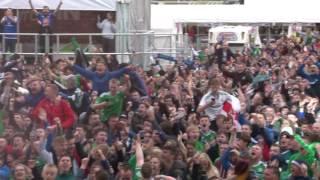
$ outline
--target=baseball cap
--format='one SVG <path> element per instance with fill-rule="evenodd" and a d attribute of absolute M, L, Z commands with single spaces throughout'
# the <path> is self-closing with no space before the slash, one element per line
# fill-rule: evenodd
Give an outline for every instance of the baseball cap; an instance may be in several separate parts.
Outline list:
<path fill-rule="evenodd" d="M 294 132 L 293 134 L 293 129 L 290 127 L 285 127 L 281 129 L 281 133 L 279 134 L 283 134 L 283 133 L 288 135 L 293 136 Z"/>

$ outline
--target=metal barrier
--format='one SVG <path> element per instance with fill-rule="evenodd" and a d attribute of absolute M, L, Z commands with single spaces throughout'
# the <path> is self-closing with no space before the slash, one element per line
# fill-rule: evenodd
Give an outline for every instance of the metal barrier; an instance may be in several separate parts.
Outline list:
<path fill-rule="evenodd" d="M 27 52 L 24 50 L 26 43 L 22 43 L 22 48 L 18 48 L 15 53 L 28 56 L 34 56 L 36 60 L 42 55 L 46 54 L 53 55 L 74 55 L 74 52 L 61 52 L 60 50 L 62 46 L 61 39 L 67 37 L 87 37 L 86 41 L 89 46 L 98 45 L 93 43 L 93 37 L 97 36 L 101 37 L 111 35 L 117 38 L 117 36 L 128 36 L 141 37 L 145 39 L 150 42 L 150 46 L 143 49 L 143 51 L 139 50 L 140 51 L 134 50 L 140 48 L 131 47 L 125 51 L 109 53 L 97 53 L 89 52 L 84 54 L 93 55 L 117 55 L 121 56 L 140 55 L 150 55 L 162 53 L 163 54 L 179 54 L 188 52 L 191 49 L 188 44 L 188 41 L 184 41 L 185 39 L 185 35 L 177 34 L 167 34 L 165 33 L 161 34 L 157 34 L 152 31 L 149 31 L 144 33 L 140 32 L 126 33 L 70 33 L 43 34 L 35 33 L 0 33 L 0 36 L 2 36 L 2 47 L 4 50 L 5 44 L 5 35 L 16 35 L 19 40 L 22 37 L 33 37 L 33 47 L 31 51 Z M 39 52 L 39 42 L 40 38 L 45 38 L 45 43 L 44 52 Z M 170 39 L 170 44 L 166 43 L 159 47 L 158 42 L 159 39 Z M 0 51 L 0 55 L 12 54 L 12 52 L 6 52 Z M 55 44 L 55 49 L 53 49 L 51 44 Z M 54 42 L 50 42 L 51 39 Z M 52 47 L 52 51 L 50 50 Z"/>

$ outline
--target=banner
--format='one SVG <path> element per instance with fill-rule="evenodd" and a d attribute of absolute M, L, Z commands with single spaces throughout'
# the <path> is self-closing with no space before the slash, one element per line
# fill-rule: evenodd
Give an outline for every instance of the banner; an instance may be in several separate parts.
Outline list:
<path fill-rule="evenodd" d="M 116 7 L 116 0 L 63 0 L 63 4 L 61 8 L 61 10 L 73 10 L 92 11 L 115 11 Z M 28 0 L 0 0 L 0 9 L 5 9 L 9 8 L 18 9 L 30 9 L 29 2 Z M 49 6 L 50 9 L 53 10 L 57 7 L 60 1 L 61 0 L 32 0 L 33 6 L 37 9 L 42 9 L 44 5 L 45 6 Z"/>

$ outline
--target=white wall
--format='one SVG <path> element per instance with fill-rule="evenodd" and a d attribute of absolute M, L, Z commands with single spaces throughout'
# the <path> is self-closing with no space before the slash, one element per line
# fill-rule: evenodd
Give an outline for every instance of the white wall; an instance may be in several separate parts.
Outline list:
<path fill-rule="evenodd" d="M 175 25 L 175 22 L 209 22 L 222 23 L 226 22 L 245 23 L 265 23 L 276 22 L 280 23 L 285 22 L 302 22 L 311 23 L 320 22 L 320 16 L 318 15 L 320 4 L 320 0 L 308 0 L 304 1 L 298 0 L 245 0 L 245 5 L 152 5 L 151 10 L 151 29 L 174 29 Z"/>

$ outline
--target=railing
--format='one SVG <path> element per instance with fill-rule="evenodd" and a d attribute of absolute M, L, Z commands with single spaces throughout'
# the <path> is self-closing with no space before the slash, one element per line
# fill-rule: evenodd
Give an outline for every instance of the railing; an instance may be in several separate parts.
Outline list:
<path fill-rule="evenodd" d="M 116 38 L 119 36 L 129 36 L 132 40 L 135 37 L 144 37 L 141 39 L 145 39 L 151 43 L 143 48 L 135 48 L 134 45 L 125 50 L 119 50 L 115 52 L 109 53 L 103 53 L 85 52 L 85 54 L 90 55 L 117 55 L 121 56 L 150 55 L 162 53 L 163 54 L 169 54 L 173 55 L 187 52 L 190 50 L 187 42 L 184 42 L 184 35 L 178 34 L 169 34 L 167 33 L 157 34 L 152 31 L 147 32 L 119 33 L 62 33 L 50 34 L 28 33 L 0 33 L 0 36 L 2 36 L 2 47 L 4 50 L 5 44 L 5 35 L 16 35 L 18 39 L 21 39 L 27 37 L 29 38 L 28 42 L 18 43 L 22 45 L 22 47 L 17 49 L 15 53 L 17 54 L 29 56 L 34 56 L 37 61 L 40 56 L 45 54 L 54 55 L 74 55 L 74 52 L 70 51 L 70 52 L 61 51 L 62 43 L 61 43 L 63 39 L 71 39 L 71 37 L 82 37 L 86 42 L 89 46 L 96 46 L 101 44 L 94 43 L 94 37 L 98 36 L 99 37 L 112 35 Z M 160 39 L 169 39 L 170 43 L 169 44 L 165 43 L 166 46 L 162 46 L 158 47 L 156 41 Z M 44 47 L 44 51 L 40 52 L 39 43 L 40 37 L 45 39 Z M 5 55 L 12 54 L 12 52 L 8 52 L 0 51 L 0 55 Z M 27 45 L 31 45 L 28 50 L 26 50 Z"/>

